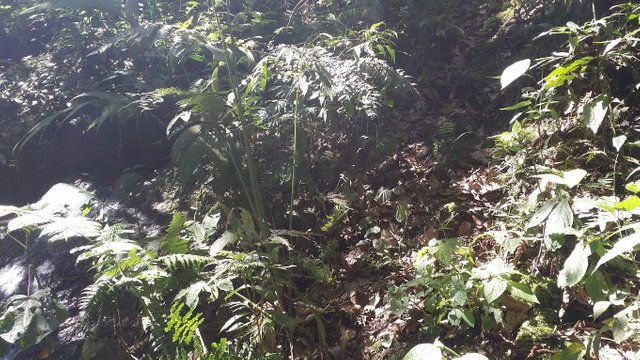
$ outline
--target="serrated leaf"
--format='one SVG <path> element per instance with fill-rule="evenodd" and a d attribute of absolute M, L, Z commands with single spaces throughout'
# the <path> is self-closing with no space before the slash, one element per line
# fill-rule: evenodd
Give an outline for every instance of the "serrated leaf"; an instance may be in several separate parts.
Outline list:
<path fill-rule="evenodd" d="M 483 293 L 487 303 L 491 303 L 501 296 L 507 288 L 508 283 L 504 278 L 496 277 L 484 283 L 483 289 Z"/>
<path fill-rule="evenodd" d="M 500 77 L 501 89 L 504 89 L 514 81 L 524 75 L 529 68 L 531 64 L 531 59 L 525 59 L 516 62 L 506 68 L 502 73 Z"/>
<path fill-rule="evenodd" d="M 578 242 L 571 254 L 565 261 L 563 268 L 558 275 L 557 284 L 560 288 L 573 286 L 580 282 L 586 273 L 588 266 L 588 258 L 591 253 L 591 250 L 588 244 L 583 244 L 582 242 Z"/>
<path fill-rule="evenodd" d="M 525 284 L 513 281 L 509 281 L 509 291 L 512 296 L 519 299 L 532 303 L 539 303 L 538 299 L 532 290 Z"/>
<path fill-rule="evenodd" d="M 439 360 L 443 359 L 441 349 L 437 346 L 433 344 L 419 344 L 412 348 L 403 358 L 403 360 Z"/>
<path fill-rule="evenodd" d="M 616 257 L 625 253 L 632 250 L 636 246 L 640 244 L 640 233 L 634 233 L 618 240 L 610 250 L 606 252 L 604 256 L 602 256 L 595 267 L 594 271 L 602 265 Z"/>

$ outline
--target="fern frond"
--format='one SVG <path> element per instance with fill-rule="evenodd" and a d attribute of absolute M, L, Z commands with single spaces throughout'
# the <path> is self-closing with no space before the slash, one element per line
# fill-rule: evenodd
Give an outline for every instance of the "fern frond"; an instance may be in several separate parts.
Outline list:
<path fill-rule="evenodd" d="M 209 256 L 198 255 L 192 254 L 171 254 L 160 257 L 158 260 L 162 263 L 167 266 L 169 270 L 174 271 L 180 269 L 191 269 L 195 271 L 199 271 L 207 265 L 214 261 L 215 259 Z"/>
<path fill-rule="evenodd" d="M 166 254 L 187 253 L 189 250 L 189 242 L 181 238 L 180 237 L 180 233 L 185 230 L 186 216 L 182 213 L 179 212 L 174 214 L 168 227 L 167 232 L 160 242 L 160 249 L 162 253 Z"/>

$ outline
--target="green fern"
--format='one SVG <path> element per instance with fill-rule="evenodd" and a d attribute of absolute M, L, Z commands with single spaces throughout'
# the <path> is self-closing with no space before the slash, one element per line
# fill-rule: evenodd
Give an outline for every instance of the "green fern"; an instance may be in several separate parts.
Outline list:
<path fill-rule="evenodd" d="M 182 213 L 179 212 L 174 214 L 168 227 L 166 235 L 162 239 L 160 243 L 160 251 L 164 254 L 181 254 L 189 252 L 189 241 L 181 238 L 180 233 L 186 229 L 185 222 L 186 224 L 186 216 Z"/>
<path fill-rule="evenodd" d="M 174 271 L 180 269 L 192 269 L 198 271 L 208 264 L 210 264 L 213 260 L 213 258 L 209 256 L 190 254 L 169 254 L 171 255 L 161 256 L 158 260 L 166 266 L 167 266 L 170 271 Z"/>
<path fill-rule="evenodd" d="M 205 320 L 199 312 L 194 315 L 194 310 L 190 309 L 182 316 L 182 311 L 185 306 L 185 303 L 177 303 L 172 305 L 169 315 L 169 320 L 165 328 L 165 332 L 173 334 L 172 339 L 173 342 L 177 342 L 181 344 L 190 345 L 192 344 L 198 328 Z"/>

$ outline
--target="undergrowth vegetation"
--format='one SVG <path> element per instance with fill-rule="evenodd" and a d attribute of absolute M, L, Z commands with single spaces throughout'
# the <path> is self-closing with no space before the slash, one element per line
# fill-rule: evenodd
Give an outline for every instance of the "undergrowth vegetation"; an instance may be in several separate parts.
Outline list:
<path fill-rule="evenodd" d="M 13 243 L 24 253 L 25 288 L 5 299 L 0 310 L 0 352 L 35 348 L 40 358 L 56 358 L 52 337 L 76 316 L 82 338 L 75 355 L 81 358 L 217 359 L 346 358 L 388 359 L 597 358 L 609 351 L 633 353 L 640 334 L 638 267 L 640 193 L 638 53 L 640 5 L 605 1 L 422 1 L 400 0 L 234 1 L 132 1 L 16 0 L 0 7 L 0 17 L 8 21 L 2 32 L 20 33 L 22 20 L 41 24 L 43 45 L 24 58 L 11 54 L 0 72 L 1 109 L 18 108 L 0 120 L 0 165 L 9 188 L 51 184 L 90 172 L 113 189 L 110 194 L 90 193 L 69 185 L 55 185 L 40 201 L 24 206 L 0 206 L 1 240 Z M 71 257 L 91 275 L 72 302 L 36 271 L 34 247 L 77 239 Z M 158 217 L 162 231 L 133 216 L 112 214 L 113 200 Z"/>

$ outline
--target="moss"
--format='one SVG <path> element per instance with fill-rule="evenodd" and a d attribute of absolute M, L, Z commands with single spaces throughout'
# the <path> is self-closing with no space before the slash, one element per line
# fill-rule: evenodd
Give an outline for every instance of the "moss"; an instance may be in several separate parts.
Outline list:
<path fill-rule="evenodd" d="M 515 341 L 518 346 L 529 347 L 554 336 L 554 329 L 548 322 L 546 317 L 542 313 L 538 313 L 535 317 L 524 322 L 520 328 L 516 337 Z"/>

